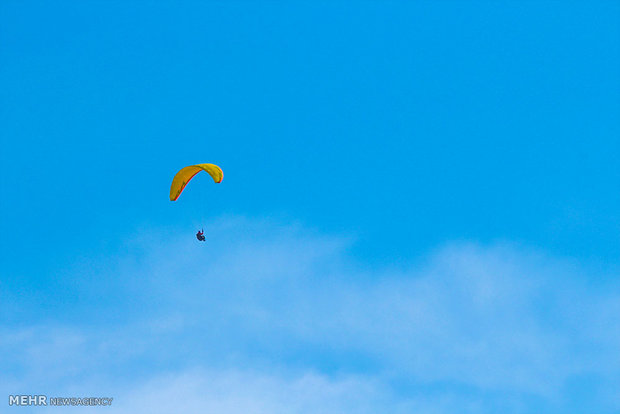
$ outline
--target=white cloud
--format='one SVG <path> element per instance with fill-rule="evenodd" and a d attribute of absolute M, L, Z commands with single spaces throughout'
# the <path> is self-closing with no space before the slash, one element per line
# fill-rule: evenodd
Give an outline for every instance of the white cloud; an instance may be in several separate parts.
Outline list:
<path fill-rule="evenodd" d="M 300 376 L 295 376 L 237 371 L 206 371 L 196 370 L 178 374 L 154 378 L 138 389 L 132 391 L 118 406 L 119 412 L 136 413 L 171 413 L 169 412 L 250 414 L 269 413 L 340 413 L 344 412 L 375 413 L 386 407 L 386 402 L 396 408 L 393 400 L 388 398 L 381 385 L 357 378 L 333 379 L 313 373 L 306 373 Z"/>
<path fill-rule="evenodd" d="M 70 356 L 84 372 L 74 372 L 76 364 L 53 364 L 47 368 L 68 372 L 55 375 L 67 389 L 76 389 L 70 378 L 89 378 L 88 371 L 97 373 L 97 382 L 107 389 L 115 375 L 123 375 L 123 385 L 115 408 L 138 413 L 138 405 L 152 400 L 152 406 L 141 405 L 143 412 L 302 412 L 487 412 L 540 412 L 541 407 L 561 409 L 573 406 L 576 399 L 598 404 L 600 413 L 620 408 L 613 391 L 620 385 L 620 292 L 617 277 L 596 282 L 596 273 L 577 264 L 510 245 L 451 244 L 430 254 L 407 271 L 368 271 L 347 252 L 348 238 L 325 237 L 298 226 L 288 226 L 235 218 L 211 227 L 208 244 L 171 238 L 166 232 L 132 244 L 114 275 L 104 276 L 120 290 L 114 305 L 127 315 L 127 324 L 64 327 L 60 337 L 10 333 L 0 345 L 7 356 L 30 352 L 29 360 L 14 363 L 23 370 L 23 381 L 42 374 L 34 368 L 48 351 L 59 362 Z M 586 383 L 595 394 L 572 392 Z"/>

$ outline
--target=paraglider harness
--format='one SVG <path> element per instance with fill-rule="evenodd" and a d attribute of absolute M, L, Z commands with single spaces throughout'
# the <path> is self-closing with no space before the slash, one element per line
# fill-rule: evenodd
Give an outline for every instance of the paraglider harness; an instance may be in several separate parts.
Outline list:
<path fill-rule="evenodd" d="M 204 242 L 206 239 L 204 235 L 204 232 L 201 228 L 201 231 L 198 231 L 196 235 L 197 239 Z"/>

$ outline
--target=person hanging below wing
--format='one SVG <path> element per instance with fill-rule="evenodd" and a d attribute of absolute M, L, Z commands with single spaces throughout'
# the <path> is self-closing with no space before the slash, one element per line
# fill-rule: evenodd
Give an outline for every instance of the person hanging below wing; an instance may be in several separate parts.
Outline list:
<path fill-rule="evenodd" d="M 203 243 L 206 239 L 204 235 L 204 232 L 202 228 L 201 230 L 196 233 L 196 236 L 199 241 L 203 241 Z"/>

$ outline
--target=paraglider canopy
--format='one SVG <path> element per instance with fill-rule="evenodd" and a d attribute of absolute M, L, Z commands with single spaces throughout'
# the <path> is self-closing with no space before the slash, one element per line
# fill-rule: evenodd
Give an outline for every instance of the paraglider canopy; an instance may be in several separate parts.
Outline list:
<path fill-rule="evenodd" d="M 220 183 L 223 179 L 223 171 L 219 166 L 212 164 L 204 163 L 206 164 L 198 164 L 185 167 L 180 170 L 173 179 L 170 191 L 170 200 L 175 202 L 183 191 L 185 187 L 194 176 L 201 171 L 207 172 L 213 179 L 215 183 Z"/>

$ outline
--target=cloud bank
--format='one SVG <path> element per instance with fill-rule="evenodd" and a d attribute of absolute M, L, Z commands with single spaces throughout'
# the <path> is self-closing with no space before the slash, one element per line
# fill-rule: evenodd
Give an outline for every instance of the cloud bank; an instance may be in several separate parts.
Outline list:
<path fill-rule="evenodd" d="M 54 320 L 4 328 L 0 341 L 1 361 L 6 368 L 0 375 L 6 394 L 22 393 L 107 394 L 114 397 L 113 412 L 339 413 L 344 412 L 463 413 L 618 412 L 620 404 L 616 391 L 620 388 L 620 291 L 618 277 L 560 258 L 549 257 L 538 251 L 508 244 L 453 243 L 407 262 L 412 264 L 407 270 L 389 264 L 378 270 L 350 252 L 351 239 L 326 236 L 301 226 L 229 217 L 210 227 L 207 244 L 177 238 L 172 230 L 130 241 L 116 258 L 86 258 L 66 273 L 64 289 L 83 298 Z"/>

